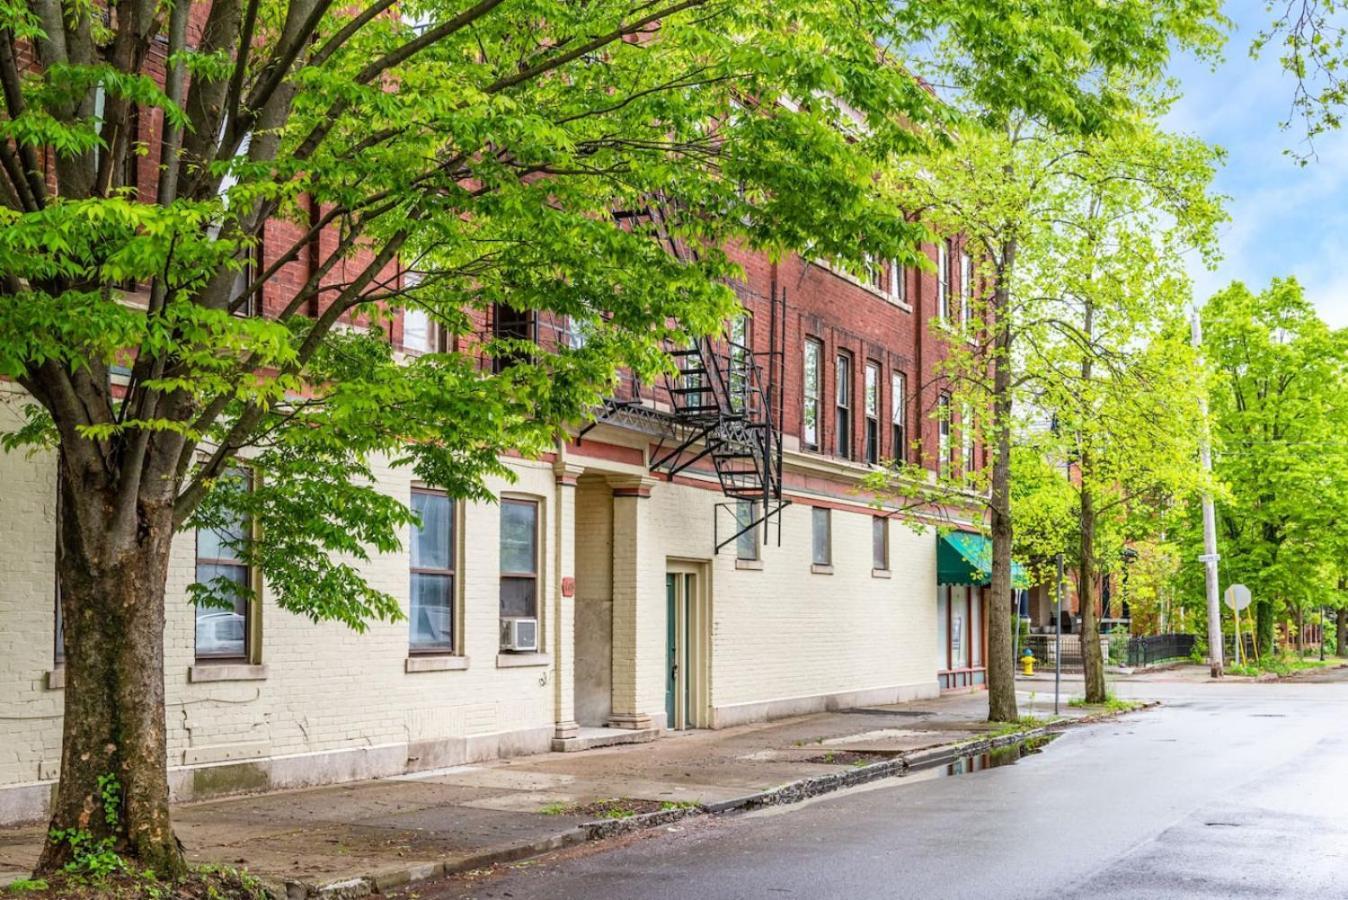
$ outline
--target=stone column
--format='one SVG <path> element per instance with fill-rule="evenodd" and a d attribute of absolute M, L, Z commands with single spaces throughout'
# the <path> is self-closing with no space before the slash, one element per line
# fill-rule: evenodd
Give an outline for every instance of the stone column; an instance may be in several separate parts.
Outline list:
<path fill-rule="evenodd" d="M 664 725 L 663 704 L 651 705 L 652 686 L 644 684 L 653 668 L 657 674 L 664 667 L 659 648 L 653 644 L 652 635 L 663 629 L 662 582 L 665 562 L 654 546 L 654 528 L 648 509 L 651 490 L 657 480 L 647 477 L 609 478 L 613 494 L 613 571 L 612 712 L 609 725 L 622 728 L 643 729 Z M 656 658 L 647 659 L 655 646 Z"/>
<path fill-rule="evenodd" d="M 578 737 L 579 727 L 575 719 L 575 593 L 576 485 L 583 468 L 560 460 L 554 465 L 556 483 L 555 500 L 555 570 L 554 601 L 551 631 L 554 681 L 555 715 L 554 742 L 563 742 Z"/>

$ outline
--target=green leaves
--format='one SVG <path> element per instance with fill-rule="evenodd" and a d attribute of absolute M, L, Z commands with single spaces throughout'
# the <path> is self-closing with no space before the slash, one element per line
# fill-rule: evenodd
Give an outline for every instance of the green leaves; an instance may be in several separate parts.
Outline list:
<path fill-rule="evenodd" d="M 1123 107 L 1104 75 L 1116 69 L 1152 72 L 1174 33 L 1182 44 L 1200 43 L 1210 11 L 1202 0 L 1105 4 L 1075 0 L 974 4 L 807 1 L 638 3 L 529 0 L 476 7 L 426 0 L 360 21 L 360 7 L 330 6 L 309 34 L 291 35 L 288 0 L 260 0 L 252 34 L 228 24 L 239 10 L 217 3 L 195 46 L 168 43 L 168 72 L 120 69 L 115 61 L 144 59 L 163 21 L 104 20 L 90 3 L 63 4 L 66 43 L 39 40 L 40 65 L 24 74 L 23 109 L 0 119 L 0 137 L 51 166 L 0 208 L 0 374 L 21 380 L 54 419 L 83 480 L 132 505 L 147 491 L 169 491 L 180 523 L 207 525 L 214 510 L 239 507 L 259 534 L 249 553 L 287 609 L 351 623 L 394 614 L 393 600 L 361 582 L 358 561 L 396 548 L 410 513 L 375 487 L 382 465 L 403 466 L 460 498 L 489 499 L 488 480 L 509 476 L 502 454 L 537 455 L 589 417 L 624 368 L 647 380 L 670 368 L 665 347 L 719 331 L 735 312 L 738 253 L 799 253 L 857 270 L 872 256 L 919 264 L 924 211 L 939 230 L 952 223 L 908 190 L 965 119 L 946 100 L 972 98 L 1002 119 L 1027 113 L 1079 129 Z M 391 346 L 388 327 L 402 308 L 424 315 L 446 350 L 405 357 Z M 261 479 L 247 496 L 219 491 L 222 473 L 241 456 Z M 940 99 L 914 75 L 927 60 L 943 64 L 960 93 Z M 131 110 L 183 131 L 183 142 L 146 145 Z M 0 6 L 0 22 L 17 35 L 38 37 L 40 22 L 24 7 Z M 172 190 L 126 181 L 144 152 Z M 501 312 L 536 324 L 528 342 L 490 325 Z M 35 418 L 8 442 L 43 441 L 52 431 Z M 1023 196 L 968 181 L 967 187 L 1009 205 Z M 233 315 L 261 304 L 272 319 Z"/>
<path fill-rule="evenodd" d="M 1342 333 L 1331 331 L 1315 312 L 1295 280 L 1276 280 L 1257 295 L 1238 282 L 1213 296 L 1203 308 L 1204 352 L 1215 374 L 1211 394 L 1215 474 L 1230 490 L 1217 505 L 1219 546 L 1224 583 L 1243 582 L 1250 587 L 1258 603 L 1290 611 L 1302 606 L 1342 603 L 1340 586 L 1348 544 L 1342 524 L 1348 521 L 1348 446 L 1343 437 L 1348 420 L 1348 404 L 1343 400 L 1348 363 L 1348 343 Z M 1188 508 L 1184 539 L 1188 549 L 1182 583 L 1193 588 L 1199 583 L 1202 568 L 1194 561 L 1201 548 L 1201 519 L 1197 507 Z"/>

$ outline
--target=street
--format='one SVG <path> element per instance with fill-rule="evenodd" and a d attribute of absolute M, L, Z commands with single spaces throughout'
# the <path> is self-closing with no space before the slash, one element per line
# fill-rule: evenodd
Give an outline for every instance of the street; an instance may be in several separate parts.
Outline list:
<path fill-rule="evenodd" d="M 494 874 L 421 886 L 415 893 L 425 898 L 517 898 L 1045 897 L 1348 897 L 1348 684 L 1341 669 L 1320 683 L 1220 684 L 1155 680 L 1117 683 L 1119 696 L 1161 699 L 1165 705 L 1108 723 L 1069 731 L 1045 749 L 1014 764 L 951 777 L 935 772 L 882 782 L 797 805 L 738 816 L 704 819 L 605 851 L 565 854 Z"/>

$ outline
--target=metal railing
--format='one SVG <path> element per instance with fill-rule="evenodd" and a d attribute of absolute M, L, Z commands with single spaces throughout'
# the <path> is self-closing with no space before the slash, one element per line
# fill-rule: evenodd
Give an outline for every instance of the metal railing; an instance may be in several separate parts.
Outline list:
<path fill-rule="evenodd" d="M 1131 667 L 1145 666 L 1168 660 L 1186 658 L 1190 656 L 1195 644 L 1196 636 L 1191 634 L 1175 634 L 1130 637 L 1127 647 L 1127 665 Z"/>

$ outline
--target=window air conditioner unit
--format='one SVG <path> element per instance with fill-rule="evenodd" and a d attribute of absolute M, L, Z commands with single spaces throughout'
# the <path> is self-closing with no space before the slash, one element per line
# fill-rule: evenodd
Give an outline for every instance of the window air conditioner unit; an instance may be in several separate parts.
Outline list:
<path fill-rule="evenodd" d="M 510 617 L 501 619 L 501 649 L 519 652 L 536 652 L 538 648 L 538 626 L 537 619 L 532 617 Z"/>

